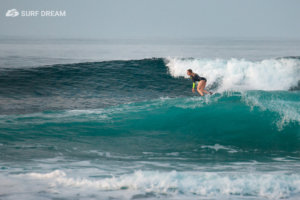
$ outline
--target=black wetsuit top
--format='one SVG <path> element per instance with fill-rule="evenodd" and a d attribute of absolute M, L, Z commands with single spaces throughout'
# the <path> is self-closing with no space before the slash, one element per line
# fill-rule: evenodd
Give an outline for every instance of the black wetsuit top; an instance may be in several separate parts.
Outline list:
<path fill-rule="evenodd" d="M 196 81 L 200 81 L 203 80 L 207 81 L 206 78 L 202 77 L 201 77 L 197 74 L 195 72 L 195 76 L 190 75 L 192 76 L 189 77 L 193 80 L 194 84 Z"/>

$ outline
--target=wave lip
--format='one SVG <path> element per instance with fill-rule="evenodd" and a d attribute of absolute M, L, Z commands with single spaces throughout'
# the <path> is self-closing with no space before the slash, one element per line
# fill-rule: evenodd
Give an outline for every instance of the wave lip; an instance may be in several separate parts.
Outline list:
<path fill-rule="evenodd" d="M 229 60 L 217 59 L 214 60 L 210 59 L 192 59 L 166 58 L 166 65 L 169 69 L 169 73 L 174 77 L 189 77 L 185 74 L 187 69 L 191 69 L 198 74 L 207 78 L 208 80 L 208 86 L 212 86 L 214 83 L 218 83 L 218 92 L 231 91 L 260 90 L 270 91 L 275 90 L 288 90 L 298 85 L 300 74 L 300 60 L 287 58 L 263 60 L 258 62 L 254 62 L 245 60 L 244 59 L 240 60 L 233 58 Z"/>

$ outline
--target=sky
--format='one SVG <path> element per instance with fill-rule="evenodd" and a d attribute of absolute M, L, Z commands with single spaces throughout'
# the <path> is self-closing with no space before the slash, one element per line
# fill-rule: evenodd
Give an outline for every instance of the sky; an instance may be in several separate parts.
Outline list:
<path fill-rule="evenodd" d="M 300 37 L 300 0 L 253 0 L 50 0 L 0 0 L 0 11 L 1 15 L 0 20 L 0 35 L 21 36 L 50 36 L 66 38 L 101 38 L 158 37 L 182 38 L 195 37 L 241 37 L 296 38 Z M 66 17 L 44 17 L 40 16 L 32 17 L 21 17 L 21 11 L 66 11 Z M 20 15 L 16 17 L 5 17 L 6 11 L 16 8 Z"/>

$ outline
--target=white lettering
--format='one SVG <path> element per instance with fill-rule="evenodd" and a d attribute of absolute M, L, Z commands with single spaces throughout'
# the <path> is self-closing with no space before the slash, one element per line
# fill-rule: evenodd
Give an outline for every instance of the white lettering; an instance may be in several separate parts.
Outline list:
<path fill-rule="evenodd" d="M 60 11 L 60 16 L 66 16 L 66 11 Z"/>
<path fill-rule="evenodd" d="M 45 17 L 43 16 L 47 17 L 48 16 L 53 17 L 66 16 L 66 11 L 21 11 L 21 16 L 38 16 L 40 12 L 40 16 Z"/>
<path fill-rule="evenodd" d="M 39 12 L 40 11 L 21 11 L 21 16 L 38 16 Z"/>

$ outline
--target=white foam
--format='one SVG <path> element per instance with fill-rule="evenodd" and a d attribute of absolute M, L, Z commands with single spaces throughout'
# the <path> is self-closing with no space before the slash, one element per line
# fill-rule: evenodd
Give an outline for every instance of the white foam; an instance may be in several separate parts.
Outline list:
<path fill-rule="evenodd" d="M 142 152 L 143 154 L 152 156 L 157 155 L 162 155 L 162 153 L 146 152 Z"/>
<path fill-rule="evenodd" d="M 137 162 L 140 164 L 147 165 L 151 165 L 159 167 L 171 167 L 171 164 L 169 163 L 162 163 L 156 162 L 142 161 Z"/>
<path fill-rule="evenodd" d="M 233 59 L 227 60 L 217 59 L 213 60 L 209 59 L 192 59 L 166 58 L 166 64 L 169 69 L 170 74 L 174 77 L 188 77 L 186 73 L 187 69 L 191 69 L 196 73 L 207 78 L 207 84 L 210 85 L 217 81 L 220 85 L 216 92 L 232 91 L 259 90 L 271 91 L 269 90 L 288 90 L 291 86 L 297 86 L 300 75 L 300 68 L 299 70 L 300 61 L 295 59 L 272 59 L 256 62 L 248 61 L 243 59 L 241 60 Z"/>
<path fill-rule="evenodd" d="M 99 155 L 100 156 L 106 157 L 109 158 L 127 159 L 138 159 L 141 157 L 139 156 L 131 156 L 125 155 L 118 153 L 103 152 L 95 150 L 88 150 L 90 151 L 85 151 L 83 152 L 90 153 L 94 153 Z"/>
<path fill-rule="evenodd" d="M 270 94 L 266 93 L 263 94 L 250 92 L 243 92 L 241 93 L 242 97 L 242 101 L 244 102 L 253 109 L 253 107 L 257 106 L 258 107 L 263 111 L 267 110 L 278 113 L 280 117 L 280 119 L 274 122 L 277 126 L 279 130 L 282 130 L 284 126 L 288 125 L 291 122 L 295 121 L 299 123 L 300 125 L 300 102 L 298 101 L 299 95 L 297 94 L 292 93 L 286 94 L 286 92 L 281 92 L 278 94 L 274 93 Z M 288 95 L 289 99 L 285 99 Z"/>
<path fill-rule="evenodd" d="M 279 158 L 273 158 L 273 160 L 283 162 L 292 162 L 296 160 L 292 160 L 287 158 L 281 157 L 277 157 Z"/>
<path fill-rule="evenodd" d="M 242 101 L 252 108 L 258 107 L 263 111 L 267 110 L 269 111 L 278 113 L 280 118 L 274 119 L 274 124 L 281 130 L 292 122 L 298 122 L 300 125 L 300 111 L 299 92 L 287 92 L 292 86 L 297 86 L 300 79 L 300 61 L 296 59 L 272 59 L 254 62 L 250 61 L 233 59 L 227 60 L 217 59 L 213 60 L 209 59 L 190 59 L 168 58 L 166 61 L 169 72 L 173 77 L 183 77 L 188 78 L 186 71 L 187 69 L 191 69 L 200 75 L 206 77 L 208 80 L 208 86 L 218 82 L 218 86 L 215 91 L 223 94 L 218 97 L 227 96 L 233 96 L 237 95 L 231 91 L 238 91 L 238 96 L 242 96 Z M 193 106 L 203 106 L 218 100 L 218 98 L 214 96 L 213 98 L 204 98 Z M 182 108 L 190 106 L 189 104 L 184 104 Z M 204 104 L 203 104 L 204 100 L 208 101 Z M 253 90 L 260 90 L 258 91 L 251 91 Z"/>
<path fill-rule="evenodd" d="M 22 174 L 16 175 L 14 176 L 23 177 L 27 177 L 34 178 L 43 179 L 48 178 L 61 177 L 66 176 L 66 173 L 60 170 L 55 170 L 55 171 L 48 173 L 43 174 L 41 173 L 32 173 Z"/>
<path fill-rule="evenodd" d="M 237 150 L 230 148 L 217 144 L 213 145 L 215 146 L 208 145 L 204 145 L 200 147 L 203 148 L 209 148 L 213 149 L 217 151 L 221 149 L 228 150 L 229 153 L 234 153 L 239 152 Z"/>
<path fill-rule="evenodd" d="M 41 178 L 48 179 L 47 183 L 50 184 L 52 189 L 62 191 L 68 188 L 80 189 L 82 191 L 90 191 L 91 189 L 94 191 L 107 191 L 116 190 L 120 192 L 125 191 L 153 192 L 156 194 L 164 194 L 174 196 L 181 194 L 188 195 L 195 195 L 205 197 L 228 195 L 250 196 L 263 197 L 274 199 L 283 198 L 287 198 L 295 194 L 299 194 L 300 190 L 300 176 L 297 174 L 293 174 L 287 175 L 279 172 L 275 173 L 254 174 L 248 173 L 247 174 L 231 173 L 193 172 L 194 173 L 172 171 L 170 172 L 146 171 L 136 171 L 131 174 L 127 174 L 116 177 L 101 179 L 74 178 L 70 178 L 62 171 L 57 170 L 48 174 L 29 173 L 27 177 Z"/>
<path fill-rule="evenodd" d="M 170 153 L 165 153 L 166 155 L 173 156 L 178 156 L 179 154 L 179 152 L 172 152 Z"/>

